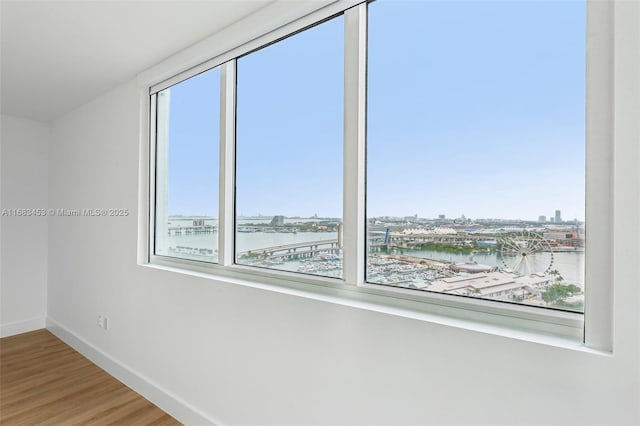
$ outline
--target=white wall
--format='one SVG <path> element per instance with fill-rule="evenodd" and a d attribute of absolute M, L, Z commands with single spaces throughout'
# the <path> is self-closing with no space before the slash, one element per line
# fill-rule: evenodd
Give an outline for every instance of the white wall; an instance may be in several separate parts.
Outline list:
<path fill-rule="evenodd" d="M 2 215 L 0 222 L 1 231 L 0 242 L 1 263 L 0 268 L 0 338 L 44 327 L 46 312 L 47 260 L 47 245 L 48 229 L 46 216 L 36 217 L 21 217 Z M 47 208 L 48 200 L 48 155 L 49 129 L 46 124 L 10 116 L 2 115 L 0 125 L 1 129 L 0 202 L 0 209 L 24 209 Z"/>
<path fill-rule="evenodd" d="M 625 94 L 627 104 L 620 104 L 616 142 L 614 322 L 614 356 L 597 355 L 476 332 L 145 267 L 136 265 L 138 154 L 138 87 L 130 81 L 53 123 L 50 156 L 50 205 L 69 208 L 128 208 L 132 214 L 125 218 L 51 218 L 49 230 L 49 278 L 48 315 L 54 324 L 207 416 L 223 424 L 597 424 L 640 424 L 640 299 L 638 271 L 638 172 L 640 168 L 637 125 L 633 124 L 640 96 L 635 65 L 622 74 L 617 91 Z M 110 318 L 110 331 L 103 331 L 95 325 L 98 313 Z"/>

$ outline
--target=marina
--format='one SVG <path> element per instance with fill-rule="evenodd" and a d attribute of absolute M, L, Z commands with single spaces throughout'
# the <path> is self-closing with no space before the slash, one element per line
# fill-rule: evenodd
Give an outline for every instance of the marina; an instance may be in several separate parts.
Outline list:
<path fill-rule="evenodd" d="M 546 235 L 557 239 L 542 238 L 545 229 L 530 231 L 523 229 L 455 229 L 449 226 L 422 227 L 369 227 L 366 279 L 369 283 L 472 297 L 476 297 L 542 306 L 548 306 L 544 299 L 551 286 L 574 286 L 565 299 L 553 302 L 564 309 L 582 310 L 584 281 L 584 244 L 572 227 L 563 232 L 552 229 Z M 251 218 L 238 223 L 235 240 L 237 264 L 336 278 L 342 278 L 342 254 L 338 231 L 339 223 L 319 219 L 307 222 L 283 218 L 274 226 L 274 220 Z M 217 262 L 217 220 L 184 218 L 171 221 L 167 238 L 168 256 L 211 262 Z"/>

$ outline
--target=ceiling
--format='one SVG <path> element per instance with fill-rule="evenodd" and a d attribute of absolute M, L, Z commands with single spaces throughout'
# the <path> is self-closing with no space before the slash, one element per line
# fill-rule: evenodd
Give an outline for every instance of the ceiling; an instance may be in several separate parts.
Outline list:
<path fill-rule="evenodd" d="M 135 77 L 138 73 L 273 2 L 269 0 L 151 1 L 11 1 L 1 0 L 0 5 L 0 89 L 2 113 L 47 122 L 65 114 L 114 87 Z"/>

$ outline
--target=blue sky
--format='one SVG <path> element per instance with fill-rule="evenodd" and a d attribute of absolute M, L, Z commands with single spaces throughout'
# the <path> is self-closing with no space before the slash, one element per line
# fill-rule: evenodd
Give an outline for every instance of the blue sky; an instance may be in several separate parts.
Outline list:
<path fill-rule="evenodd" d="M 367 207 L 369 216 L 394 215 L 493 217 L 535 219 L 540 215 L 550 216 L 559 208 L 565 218 L 584 218 L 584 69 L 585 7 L 582 1 L 495 1 L 378 1 L 370 5 L 368 87 Z M 342 216 L 343 21 L 340 17 L 238 59 L 237 174 L 237 213 L 246 215 L 263 214 Z M 217 189 L 219 76 L 217 69 L 174 86 L 171 91 L 170 146 L 170 213 L 216 215 Z"/>
<path fill-rule="evenodd" d="M 219 148 L 220 72 L 218 67 L 184 81 L 174 86 L 170 89 L 169 136 L 169 153 L 168 157 L 169 181 L 168 201 L 170 214 L 218 216 Z"/>
<path fill-rule="evenodd" d="M 236 184 L 237 210 L 239 214 L 293 215 L 308 216 L 314 215 L 342 217 L 343 61 L 344 51 L 343 42 L 344 20 L 340 17 L 238 59 L 237 68 L 237 141 Z"/>

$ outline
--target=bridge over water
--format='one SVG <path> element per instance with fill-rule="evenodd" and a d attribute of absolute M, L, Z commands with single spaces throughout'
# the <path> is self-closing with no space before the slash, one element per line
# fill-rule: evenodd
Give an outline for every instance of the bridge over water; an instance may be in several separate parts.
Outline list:
<path fill-rule="evenodd" d="M 288 244 L 251 250 L 238 253 L 238 258 L 247 257 L 278 259 L 287 260 L 309 258 L 313 257 L 319 254 L 338 254 L 341 249 L 336 238 L 331 240 L 327 240 Z"/>

